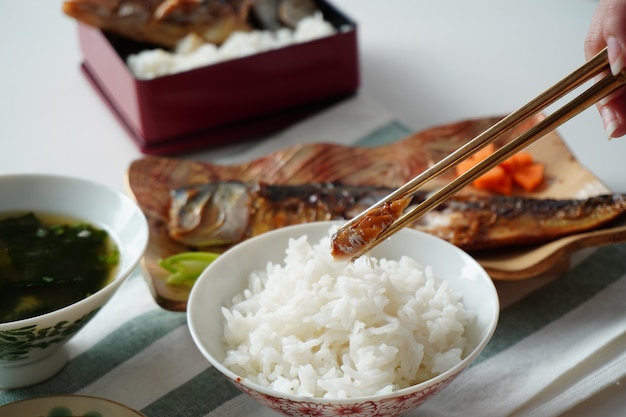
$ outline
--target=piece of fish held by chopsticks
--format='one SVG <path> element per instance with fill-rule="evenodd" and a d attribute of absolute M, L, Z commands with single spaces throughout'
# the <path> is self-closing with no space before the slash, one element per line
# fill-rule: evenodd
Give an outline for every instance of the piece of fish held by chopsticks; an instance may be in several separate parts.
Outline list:
<path fill-rule="evenodd" d="M 170 238 L 191 248 L 229 247 L 250 237 L 284 226 L 315 221 L 350 219 L 387 196 L 393 190 L 385 187 L 353 186 L 326 183 L 299 185 L 246 184 L 239 182 L 218 182 L 186 187 L 172 191 L 167 228 Z M 616 219 L 626 211 L 626 194 L 608 194 L 584 199 L 540 199 L 504 196 L 454 196 L 409 226 L 445 239 L 465 250 L 470 251 L 543 243 L 565 236 L 599 228 Z M 370 218 L 370 226 L 375 228 L 394 217 L 408 205 L 423 201 L 426 193 L 417 193 L 408 200 L 389 207 L 381 219 Z M 332 239 L 338 256 L 349 256 L 356 242 L 353 235 L 340 235 Z"/>

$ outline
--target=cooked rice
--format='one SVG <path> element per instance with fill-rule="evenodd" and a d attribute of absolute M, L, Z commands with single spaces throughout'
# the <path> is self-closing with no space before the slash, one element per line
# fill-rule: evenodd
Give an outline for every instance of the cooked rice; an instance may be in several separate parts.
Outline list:
<path fill-rule="evenodd" d="M 284 260 L 281 265 L 269 263 L 264 271 L 256 271 L 250 275 L 248 288 L 241 294 L 233 298 L 231 306 L 222 308 L 225 319 L 224 335 L 227 352 L 224 364 L 235 373 L 253 382 L 282 392 L 311 397 L 346 398 L 387 393 L 419 383 L 442 373 L 459 363 L 469 347 L 463 332 L 471 314 L 465 311 L 460 296 L 434 275 L 431 267 L 421 265 L 408 257 L 392 260 L 364 256 L 353 262 L 337 262 L 330 256 L 330 234 L 315 245 L 310 244 L 306 236 L 296 239 L 290 239 Z"/>
<path fill-rule="evenodd" d="M 149 79 L 190 70 L 217 63 L 287 46 L 320 38 L 334 34 L 336 30 L 329 22 L 325 21 L 320 12 L 311 16 L 301 19 L 294 30 L 283 28 L 275 31 L 259 30 L 247 32 L 237 31 L 232 33 L 224 43 L 220 46 L 205 42 L 199 36 L 192 34 L 182 39 L 177 46 L 176 50 L 172 52 L 160 48 L 144 50 L 138 53 L 129 55 L 127 59 L 127 64 L 132 73 L 139 79 Z"/>

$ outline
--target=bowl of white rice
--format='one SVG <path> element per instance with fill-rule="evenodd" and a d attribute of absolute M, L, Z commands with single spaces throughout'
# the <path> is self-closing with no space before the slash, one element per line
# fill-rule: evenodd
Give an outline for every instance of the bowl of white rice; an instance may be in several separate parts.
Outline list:
<path fill-rule="evenodd" d="M 223 254 L 202 273 L 191 292 L 187 309 L 188 323 L 193 340 L 209 363 L 241 390 L 268 407 L 288 416 L 326 415 L 399 416 L 413 409 L 440 391 L 475 360 L 493 335 L 499 316 L 498 295 L 488 274 L 471 256 L 446 241 L 416 230 L 404 229 L 353 262 L 334 260 L 330 253 L 330 237 L 339 224 L 335 222 L 315 222 L 271 231 L 241 243 Z"/>

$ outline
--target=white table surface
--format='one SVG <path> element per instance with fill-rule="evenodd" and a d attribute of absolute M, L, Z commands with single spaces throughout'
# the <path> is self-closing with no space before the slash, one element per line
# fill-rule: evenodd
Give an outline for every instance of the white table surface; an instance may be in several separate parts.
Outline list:
<path fill-rule="evenodd" d="M 509 113 L 583 63 L 583 42 L 596 0 L 527 0 L 523 1 L 481 0 L 468 1 L 458 0 L 335 0 L 334 4 L 358 22 L 362 83 L 360 93 L 393 114 L 398 121 L 415 130 L 461 119 Z M 129 163 L 142 155 L 79 71 L 81 57 L 77 42 L 75 22 L 61 13 L 61 0 L 22 0 L 0 2 L 0 174 L 43 172 L 79 176 L 101 182 L 121 190 Z M 626 191 L 626 177 L 622 174 L 626 149 L 626 139 L 607 140 L 595 109 L 589 109 L 558 130 L 577 158 L 614 191 Z M 566 416 L 623 415 L 626 411 L 626 397 L 617 385 L 569 412 Z"/>

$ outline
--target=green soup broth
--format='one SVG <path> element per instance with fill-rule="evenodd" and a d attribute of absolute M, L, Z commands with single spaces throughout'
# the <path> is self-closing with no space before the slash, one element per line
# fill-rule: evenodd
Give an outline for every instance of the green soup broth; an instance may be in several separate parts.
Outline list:
<path fill-rule="evenodd" d="M 98 291 L 114 279 L 119 260 L 119 252 L 115 243 L 106 231 L 79 219 L 47 213 L 6 213 L 0 214 L 0 323 L 24 319 L 47 313 L 72 304 Z"/>

